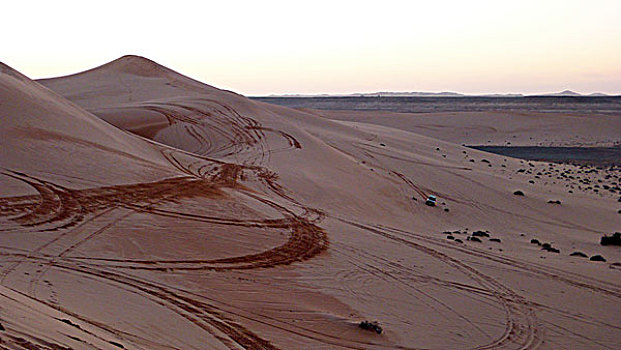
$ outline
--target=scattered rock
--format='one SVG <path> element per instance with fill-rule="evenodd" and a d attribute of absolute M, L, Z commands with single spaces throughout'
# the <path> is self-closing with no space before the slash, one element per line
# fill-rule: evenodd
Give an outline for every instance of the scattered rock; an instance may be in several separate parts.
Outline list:
<path fill-rule="evenodd" d="M 595 255 L 593 256 L 588 260 L 592 261 L 596 261 L 605 262 L 606 260 L 603 256 L 599 255 Z"/>
<path fill-rule="evenodd" d="M 600 244 L 605 246 L 608 245 L 614 245 L 621 246 L 621 232 L 616 232 L 610 236 L 605 235 L 601 237 Z"/>
<path fill-rule="evenodd" d="M 560 205 L 561 203 L 561 201 L 559 200 L 549 200 L 548 203 L 552 204 L 556 204 Z"/>
<path fill-rule="evenodd" d="M 545 243 L 543 244 L 542 245 L 542 250 L 547 250 L 545 251 L 556 253 L 560 253 L 560 250 L 556 248 L 552 247 L 550 243 Z"/>
<path fill-rule="evenodd" d="M 384 143 L 380 143 L 380 146 L 385 147 L 386 145 Z"/>
<path fill-rule="evenodd" d="M 374 331 L 380 335 L 383 331 L 382 327 L 381 327 L 377 321 L 369 322 L 371 321 L 364 320 L 366 321 L 362 321 L 359 323 L 359 327 L 365 330 Z"/>
<path fill-rule="evenodd" d="M 519 196 L 524 196 L 524 192 L 520 190 L 517 190 L 513 192 L 514 195 Z"/>
<path fill-rule="evenodd" d="M 490 163 L 490 161 L 486 159 L 482 159 L 481 162 L 486 163 Z"/>
<path fill-rule="evenodd" d="M 463 243 L 464 242 L 460 239 L 455 239 L 455 242 L 459 243 Z"/>
<path fill-rule="evenodd" d="M 468 240 L 475 242 L 480 242 L 478 243 L 482 242 L 478 237 L 474 236 L 470 237 L 468 237 Z"/>
<path fill-rule="evenodd" d="M 5 331 L 5 329 L 1 323 L 0 326 L 0 331 Z"/>
<path fill-rule="evenodd" d="M 446 238 L 450 240 L 454 240 L 455 239 L 454 236 L 450 235 L 449 234 Z"/>
<path fill-rule="evenodd" d="M 445 212 L 449 212 L 449 208 L 444 208 L 444 210 Z"/>
<path fill-rule="evenodd" d="M 489 240 L 493 242 L 496 242 L 501 243 L 501 240 L 498 238 L 490 238 Z"/>
<path fill-rule="evenodd" d="M 533 244 L 541 245 L 540 241 L 537 239 L 531 239 L 530 243 Z"/>
<path fill-rule="evenodd" d="M 109 341 L 109 343 L 113 345 L 122 349 L 126 349 L 125 348 L 122 344 L 112 341 Z"/>
<path fill-rule="evenodd" d="M 589 257 L 586 254 L 578 251 L 571 253 L 570 256 L 574 256 L 586 258 Z"/>
<path fill-rule="evenodd" d="M 489 237 L 489 234 L 483 231 L 477 230 L 479 231 L 474 231 L 472 234 L 472 236 L 479 237 Z"/>
<path fill-rule="evenodd" d="M 77 328 L 80 329 L 82 328 L 78 325 L 71 322 L 70 320 L 66 319 L 58 319 L 62 322 Z"/>

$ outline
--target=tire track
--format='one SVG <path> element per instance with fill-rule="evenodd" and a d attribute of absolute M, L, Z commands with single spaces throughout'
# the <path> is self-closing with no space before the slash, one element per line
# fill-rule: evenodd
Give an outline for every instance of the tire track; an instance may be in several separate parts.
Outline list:
<path fill-rule="evenodd" d="M 503 334 L 494 342 L 474 348 L 478 350 L 497 349 L 535 349 L 541 342 L 540 335 L 541 331 L 539 322 L 534 309 L 528 301 L 494 279 L 465 264 L 458 260 L 429 247 L 400 237 L 390 233 L 387 230 L 340 218 L 334 218 L 339 221 L 403 244 L 435 258 L 456 269 L 476 282 L 493 295 L 502 305 L 506 314 L 506 328 Z"/>

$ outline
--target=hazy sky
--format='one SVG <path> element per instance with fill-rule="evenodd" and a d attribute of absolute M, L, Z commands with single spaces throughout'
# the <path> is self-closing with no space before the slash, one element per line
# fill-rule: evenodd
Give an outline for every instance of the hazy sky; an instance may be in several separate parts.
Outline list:
<path fill-rule="evenodd" d="M 126 54 L 142 55 L 208 84 L 249 95 L 280 93 L 337 93 L 391 91 L 455 91 L 467 93 L 506 92 L 548 92 L 569 89 L 584 93 L 597 92 L 621 94 L 621 0 L 559 1 L 389 1 L 207 1 L 48 1 L 8 1 L 2 4 L 0 20 L 0 60 L 32 78 L 50 77 L 78 72 L 102 64 Z"/>

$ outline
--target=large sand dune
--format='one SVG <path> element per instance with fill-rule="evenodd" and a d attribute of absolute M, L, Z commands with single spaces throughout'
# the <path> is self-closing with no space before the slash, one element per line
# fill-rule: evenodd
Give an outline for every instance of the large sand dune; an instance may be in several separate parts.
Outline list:
<path fill-rule="evenodd" d="M 444 136 L 414 134 L 409 126 L 362 122 L 352 113 L 334 120 L 315 110 L 302 111 L 266 104 L 208 86 L 140 57 L 128 56 L 76 75 L 35 82 L 3 65 L 0 75 L 0 168 L 0 325 L 0 349 L 348 349 L 617 349 L 621 347 L 621 258 L 618 247 L 599 247 L 599 236 L 619 230 L 618 191 L 619 171 L 522 161 L 468 149 Z M 384 328 L 381 335 L 356 326 L 362 320 L 378 320 Z M 569 255 L 575 251 L 603 255 L 608 262 L 596 262 Z M 555 254 L 529 242 L 535 238 L 560 250 Z M 423 205 L 428 194 L 438 195 L 438 207 Z M 512 195 L 521 189 L 526 196 Z"/>

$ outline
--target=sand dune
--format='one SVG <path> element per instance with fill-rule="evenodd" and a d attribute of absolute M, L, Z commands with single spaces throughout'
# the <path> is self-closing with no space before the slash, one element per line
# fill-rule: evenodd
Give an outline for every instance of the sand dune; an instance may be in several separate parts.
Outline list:
<path fill-rule="evenodd" d="M 598 245 L 601 234 L 619 231 L 618 192 L 611 191 L 619 180 L 619 170 L 601 170 L 516 160 L 461 147 L 449 124 L 426 136 L 406 125 L 370 123 L 366 112 L 347 112 L 347 118 L 311 110 L 302 111 L 251 101 L 240 95 L 210 87 L 141 57 L 129 56 L 75 75 L 34 82 L 4 65 L 1 70 L 0 283 L 0 347 L 15 349 L 108 348 L 145 349 L 613 349 L 621 347 L 621 315 L 620 250 Z M 357 327 L 361 320 L 378 320 L 385 331 L 381 335 Z M 595 262 L 569 255 L 575 251 L 603 255 L 608 262 Z M 560 253 L 543 250 L 530 239 L 552 244 Z M 438 195 L 438 207 L 423 205 L 428 194 Z"/>

